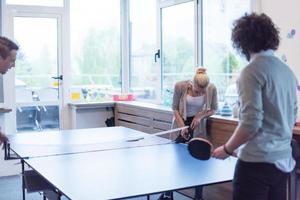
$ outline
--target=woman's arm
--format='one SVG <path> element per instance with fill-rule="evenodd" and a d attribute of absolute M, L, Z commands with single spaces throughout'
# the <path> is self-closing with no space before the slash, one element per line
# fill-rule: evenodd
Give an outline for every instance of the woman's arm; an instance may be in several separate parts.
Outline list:
<path fill-rule="evenodd" d="M 199 112 L 194 116 L 201 119 L 200 120 L 204 118 L 206 118 L 210 116 L 215 114 L 215 110 L 209 110 L 207 111 L 203 111 Z"/>
<path fill-rule="evenodd" d="M 178 111 L 179 110 L 175 110 L 173 111 L 175 119 L 175 120 L 179 128 L 180 127 L 184 127 L 185 125 L 183 120 Z"/>
<path fill-rule="evenodd" d="M 172 113 L 174 113 L 175 120 L 178 126 L 179 127 L 183 127 L 185 126 L 184 121 L 177 110 L 176 110 Z M 183 129 L 180 133 L 183 138 L 188 139 L 189 137 L 188 129 Z"/>
<path fill-rule="evenodd" d="M 172 102 L 172 110 L 175 111 L 179 111 L 179 107 L 180 99 L 182 95 L 182 90 L 179 82 L 175 84 L 174 89 L 173 97 Z"/>
<path fill-rule="evenodd" d="M 179 108 L 180 100 L 183 94 L 182 87 L 182 82 L 179 82 L 175 84 L 174 89 L 173 99 L 172 106 L 173 111 L 175 119 L 176 124 L 177 122 L 178 127 L 183 127 L 185 126 L 184 121 L 182 117 L 179 112 Z M 185 129 L 181 131 L 181 135 L 185 138 L 189 137 L 188 136 L 188 131 L 189 130 Z"/>
<path fill-rule="evenodd" d="M 209 110 L 207 111 L 201 111 L 199 112 L 195 115 L 191 124 L 191 128 L 193 129 L 197 127 L 202 119 L 206 118 L 216 113 L 215 112 L 214 110 Z"/>
<path fill-rule="evenodd" d="M 208 94 L 210 99 L 210 105 L 208 107 L 209 110 L 204 110 L 197 113 L 194 118 L 191 124 L 191 128 L 193 129 L 197 127 L 202 119 L 206 118 L 216 113 L 217 109 L 218 109 L 217 92 L 216 87 L 212 84 L 210 85 L 211 91 L 211 95 Z"/>
<path fill-rule="evenodd" d="M 214 111 L 213 115 L 214 113 L 215 115 L 215 113 L 218 109 L 218 103 L 217 90 L 215 86 L 213 85 L 212 84 L 213 89 L 212 87 L 212 93 L 210 109 Z"/>
<path fill-rule="evenodd" d="M 185 126 L 184 123 L 184 122 L 179 112 L 179 108 L 180 100 L 183 94 L 182 91 L 181 84 L 182 86 L 181 82 L 179 82 L 175 84 L 174 89 L 173 97 L 172 108 L 174 114 L 175 120 L 178 126 L 181 127 Z"/>

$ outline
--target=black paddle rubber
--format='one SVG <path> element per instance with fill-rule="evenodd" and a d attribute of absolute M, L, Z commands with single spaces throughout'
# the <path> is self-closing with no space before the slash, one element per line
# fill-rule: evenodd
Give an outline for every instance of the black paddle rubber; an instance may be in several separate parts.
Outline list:
<path fill-rule="evenodd" d="M 201 160 L 207 160 L 211 157 L 211 153 L 213 148 L 212 144 L 207 140 L 200 138 L 194 138 L 190 140 L 187 145 L 189 153 L 195 158 Z"/>

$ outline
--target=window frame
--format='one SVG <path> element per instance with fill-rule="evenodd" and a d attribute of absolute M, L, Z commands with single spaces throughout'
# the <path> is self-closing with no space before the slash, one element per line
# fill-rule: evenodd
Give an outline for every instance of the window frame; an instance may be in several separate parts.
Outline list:
<path fill-rule="evenodd" d="M 65 17 L 66 13 L 65 11 L 65 7 L 36 6 L 30 5 L 22 5 L 6 4 L 5 0 L 1 1 L 2 11 L 2 17 L 1 15 L 2 23 L 2 34 L 9 38 L 13 38 L 13 21 L 14 17 L 53 18 L 57 18 L 57 56 L 58 74 L 63 74 L 63 71 L 67 71 L 64 66 L 69 66 L 65 64 L 64 51 L 65 53 L 64 44 L 64 38 L 66 38 Z M 16 130 L 16 123 L 10 123 L 8 122 L 14 121 L 16 122 L 16 109 L 18 105 L 15 96 L 15 92 L 10 92 L 15 90 L 15 70 L 11 69 L 3 78 L 3 82 L 4 100 L 3 105 L 6 107 L 12 108 L 12 112 L 8 115 L 6 115 L 5 120 L 6 127 L 4 127 L 5 131 Z M 65 113 L 67 104 L 65 96 L 65 80 L 64 80 L 62 85 L 59 85 L 59 98 L 58 102 L 59 108 L 60 128 L 64 128 L 68 123 L 68 118 Z"/>
<path fill-rule="evenodd" d="M 201 32 L 202 27 L 199 25 L 201 25 L 201 21 L 199 21 L 198 17 L 200 12 L 202 11 L 198 9 L 202 7 L 200 6 L 199 8 L 199 3 L 201 6 L 201 2 L 197 0 L 159 0 L 158 9 L 159 9 L 158 13 L 158 17 L 159 21 L 158 22 L 158 33 L 159 37 L 158 38 L 159 48 L 162 54 L 163 50 L 162 35 L 162 28 L 163 30 L 162 23 L 163 23 L 162 18 L 162 9 L 190 2 L 194 2 L 194 54 L 194 69 L 196 69 L 201 64 L 202 60 L 202 58 L 199 53 L 198 48 L 201 47 L 202 36 L 203 35 L 198 33 Z M 163 68 L 162 63 L 160 58 L 159 60 L 160 72 L 159 77 L 160 75 L 160 81 L 159 98 L 156 103 L 161 104 L 163 104 L 164 101 L 163 96 L 163 87 L 164 89 L 163 80 Z"/>
<path fill-rule="evenodd" d="M 64 76 L 64 79 L 62 87 L 62 105 L 64 116 L 61 117 L 62 128 L 69 127 L 70 121 L 68 111 L 68 104 L 71 103 L 70 96 L 68 92 L 71 85 L 70 69 L 70 42 L 69 38 L 70 32 L 70 0 L 64 0 L 63 7 L 42 6 L 26 5 L 18 5 L 6 4 L 6 0 L 1 0 L 1 32 L 8 36 L 13 35 L 8 30 L 7 14 L 8 10 L 21 10 L 28 13 L 37 13 L 60 14 L 62 21 L 62 25 L 61 29 L 62 33 L 60 40 L 61 40 L 61 60 L 59 61 L 61 66 L 61 72 Z M 203 63 L 203 17 L 202 12 L 204 0 L 155 0 L 157 5 L 156 21 L 157 25 L 157 49 L 161 49 L 161 9 L 167 7 L 183 3 L 194 1 L 195 7 L 194 19 L 195 27 L 195 39 L 194 37 L 195 45 L 195 66 L 201 66 Z M 123 93 L 128 93 L 130 84 L 130 69 L 129 62 L 130 58 L 129 45 L 130 44 L 129 37 L 129 15 L 130 17 L 129 8 L 129 0 L 119 0 L 120 4 L 120 24 L 121 44 L 120 48 L 121 56 L 121 78 L 122 84 L 121 88 Z M 10 106 L 8 104 L 12 99 L 6 92 L 11 91 L 14 81 L 14 73 L 10 72 L 5 76 L 3 77 L 4 101 L 2 104 L 0 101 L 0 105 Z M 160 104 L 163 102 L 162 95 L 162 69 L 160 68 L 158 76 L 160 76 L 159 91 L 158 98 L 149 102 Z M 261 11 L 261 0 L 251 0 L 251 10 L 260 13 Z M 159 58 L 158 63 L 161 67 L 161 62 Z"/>

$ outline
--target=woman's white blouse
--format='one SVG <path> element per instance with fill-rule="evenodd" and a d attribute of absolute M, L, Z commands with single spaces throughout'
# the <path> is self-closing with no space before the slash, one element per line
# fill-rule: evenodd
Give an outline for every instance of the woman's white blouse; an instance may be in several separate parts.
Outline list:
<path fill-rule="evenodd" d="M 204 99 L 204 95 L 200 96 L 192 97 L 194 96 L 187 95 L 186 106 L 187 113 L 187 117 L 191 117 L 193 116 L 200 111 L 202 111 L 205 101 Z"/>

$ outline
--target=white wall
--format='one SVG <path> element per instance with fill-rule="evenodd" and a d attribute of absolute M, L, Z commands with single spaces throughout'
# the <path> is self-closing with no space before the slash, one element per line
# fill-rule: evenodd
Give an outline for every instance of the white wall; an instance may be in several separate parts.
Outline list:
<path fill-rule="evenodd" d="M 75 112 L 72 116 L 72 129 L 94 128 L 101 127 L 106 127 L 105 120 L 113 116 L 112 108 L 108 107 L 109 108 L 97 107 L 92 107 L 90 108 L 77 108 Z"/>
<path fill-rule="evenodd" d="M 261 10 L 273 19 L 273 22 L 280 28 L 281 38 L 281 43 L 280 47 L 277 52 L 277 56 L 281 58 L 285 54 L 287 59 L 287 64 L 289 65 L 296 75 L 300 84 L 300 11 L 299 13 L 300 5 L 300 0 L 284 0 L 286 1 L 278 0 L 262 0 L 261 5 Z M 296 33 L 293 39 L 288 39 L 287 36 L 291 29 L 295 29 Z M 300 92 L 298 92 L 298 107 L 300 108 L 300 96 Z M 300 110 L 298 108 L 298 116 L 300 116 Z"/>

